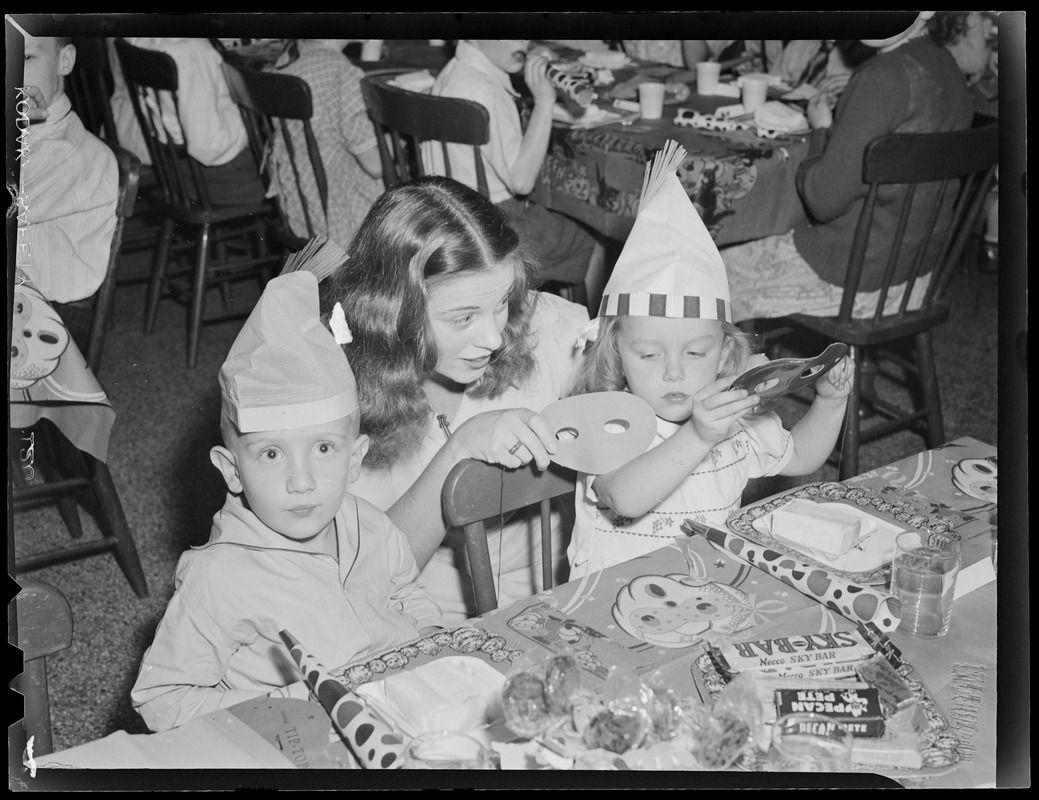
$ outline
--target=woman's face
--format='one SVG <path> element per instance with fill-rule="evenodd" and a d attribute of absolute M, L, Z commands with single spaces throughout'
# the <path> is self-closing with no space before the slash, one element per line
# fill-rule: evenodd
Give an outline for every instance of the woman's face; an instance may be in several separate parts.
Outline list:
<path fill-rule="evenodd" d="M 512 263 L 504 263 L 476 272 L 471 272 L 439 281 L 428 290 L 428 317 L 439 359 L 434 372 L 459 384 L 468 385 L 481 378 L 489 365 L 491 356 L 503 343 L 502 332 L 508 321 L 510 296 L 516 272 Z"/>

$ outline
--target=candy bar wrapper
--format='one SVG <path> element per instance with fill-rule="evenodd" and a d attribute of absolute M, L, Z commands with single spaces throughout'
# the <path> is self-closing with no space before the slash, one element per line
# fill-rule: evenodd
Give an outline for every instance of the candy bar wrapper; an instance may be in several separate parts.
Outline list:
<path fill-rule="evenodd" d="M 824 689 L 776 689 L 775 694 L 776 715 L 780 717 L 794 713 L 811 713 L 820 714 L 842 724 L 856 737 L 877 737 L 883 735 L 885 723 L 877 690 L 872 688 L 859 689 L 847 688 L 842 690 Z"/>
<path fill-rule="evenodd" d="M 875 688 L 879 695 L 882 706 L 889 716 L 910 706 L 914 701 L 914 697 L 902 676 L 888 662 L 882 655 L 878 653 L 858 665 L 859 678 Z"/>
<path fill-rule="evenodd" d="M 718 529 L 687 519 L 683 527 L 688 531 L 704 535 L 711 543 L 747 563 L 761 569 L 811 598 L 851 620 L 871 623 L 882 631 L 893 631 L 899 625 L 901 610 L 898 601 L 886 592 L 872 587 L 859 585 L 817 566 L 761 545 L 735 533 Z"/>
<path fill-rule="evenodd" d="M 574 101 L 582 108 L 589 106 L 596 97 L 596 93 L 590 84 L 549 64 L 547 71 L 547 75 L 554 86 L 562 91 L 566 97 Z"/>
<path fill-rule="evenodd" d="M 830 667 L 840 664 L 847 665 L 847 670 L 826 673 L 831 677 L 842 675 L 855 675 L 859 661 L 874 654 L 872 647 L 856 631 L 838 631 L 831 633 L 807 634 L 728 643 L 716 654 L 716 658 L 723 662 L 729 673 L 754 672 L 782 673 L 786 677 L 797 677 L 796 673 L 814 667 Z M 822 677 L 807 675 L 802 677 Z"/>
<path fill-rule="evenodd" d="M 303 674 L 308 685 L 331 718 L 334 725 L 361 764 L 367 768 L 395 769 L 402 767 L 404 746 L 403 738 L 369 708 L 364 700 L 329 674 L 325 667 L 286 630 L 281 630 L 280 635 Z"/>

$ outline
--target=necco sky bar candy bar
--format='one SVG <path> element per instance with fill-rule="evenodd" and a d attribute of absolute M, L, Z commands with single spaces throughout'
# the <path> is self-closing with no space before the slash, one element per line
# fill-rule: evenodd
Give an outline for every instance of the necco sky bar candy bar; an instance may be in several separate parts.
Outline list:
<path fill-rule="evenodd" d="M 852 665 L 849 674 L 854 674 L 857 662 L 875 652 L 856 631 L 839 631 L 825 634 L 815 633 L 729 643 L 721 649 L 720 655 L 731 672 L 758 671 L 775 671 L 795 668 L 846 663 Z"/>
<path fill-rule="evenodd" d="M 687 519 L 682 527 L 687 531 L 704 536 L 713 544 L 743 561 L 764 571 L 849 619 L 875 624 L 880 631 L 889 631 L 897 628 L 901 615 L 901 608 L 898 600 L 886 592 L 873 587 L 859 585 L 808 562 L 758 544 L 742 536 Z"/>
<path fill-rule="evenodd" d="M 574 100 L 580 107 L 586 107 L 592 103 L 597 95 L 590 84 L 550 64 L 547 68 L 547 75 L 554 86 L 563 91 L 568 98 Z"/>
<path fill-rule="evenodd" d="M 839 691 L 828 689 L 778 689 L 774 692 L 777 718 L 794 713 L 811 713 L 820 714 L 846 726 L 854 737 L 877 737 L 884 733 L 884 719 L 877 690 L 870 688 L 860 689 L 848 688 Z"/>
<path fill-rule="evenodd" d="M 364 700 L 331 676 L 325 668 L 287 630 L 281 630 L 280 635 L 303 674 L 308 685 L 327 712 L 336 728 L 363 767 L 393 769 L 402 767 L 404 745 L 402 737 L 391 729 L 386 722 L 372 712 Z"/>

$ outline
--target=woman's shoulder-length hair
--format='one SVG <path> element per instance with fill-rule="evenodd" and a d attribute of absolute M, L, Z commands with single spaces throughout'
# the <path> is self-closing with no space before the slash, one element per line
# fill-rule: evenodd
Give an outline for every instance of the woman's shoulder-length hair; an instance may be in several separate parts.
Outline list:
<path fill-rule="evenodd" d="M 516 275 L 510 292 L 508 321 L 502 333 L 503 342 L 483 376 L 465 390 L 472 397 L 496 397 L 527 379 L 536 368 L 530 327 L 537 296 L 532 290 L 537 268 L 504 211 L 475 190 L 446 177 L 423 177 L 389 190 L 376 200 L 353 239 L 348 258 L 323 284 L 323 302 L 326 312 L 338 301 L 342 306 L 354 340 L 344 348 L 357 379 L 361 412 L 361 430 L 372 438 L 365 464 L 384 467 L 418 448 L 432 409 L 420 384 L 435 368 L 440 357 L 428 321 L 428 291 L 442 281 L 504 265 L 512 268 Z"/>

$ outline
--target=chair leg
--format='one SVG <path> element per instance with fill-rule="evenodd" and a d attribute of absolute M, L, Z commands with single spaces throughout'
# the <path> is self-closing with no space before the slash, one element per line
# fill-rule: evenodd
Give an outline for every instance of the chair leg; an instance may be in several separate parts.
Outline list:
<path fill-rule="evenodd" d="M 148 597 L 148 590 L 146 580 L 136 547 L 108 467 L 104 462 L 91 459 L 90 468 L 93 486 L 108 530 L 115 540 L 115 557 L 138 599 Z"/>
<path fill-rule="evenodd" d="M 174 226 L 174 221 L 166 217 L 163 221 L 153 262 L 151 278 L 146 301 L 145 314 L 145 334 L 151 334 L 154 328 L 158 304 L 169 256 Z"/>
<path fill-rule="evenodd" d="M 40 428 L 40 449 L 45 452 L 49 466 L 61 478 L 76 473 L 76 467 L 82 467 L 82 459 L 78 457 L 78 451 L 73 447 L 66 446 L 64 437 L 53 428 Z M 56 499 L 56 505 L 72 539 L 82 539 L 83 530 L 75 497 L 67 494 Z"/>
<path fill-rule="evenodd" d="M 53 752 L 53 744 L 46 669 L 46 662 L 44 658 L 37 658 L 23 664 L 23 673 L 14 681 L 14 688 L 24 696 L 24 706 L 23 725 L 26 741 L 30 736 L 34 737 L 33 746 L 33 755 L 46 755 Z"/>
<path fill-rule="evenodd" d="M 845 480 L 858 474 L 859 451 L 860 441 L 860 383 L 862 379 L 863 354 L 860 348 L 853 345 L 850 349 L 850 353 L 853 364 L 854 373 L 852 391 L 849 393 L 843 439 L 843 448 L 841 456 L 838 479 Z"/>
<path fill-rule="evenodd" d="M 924 331 L 915 336 L 915 343 L 921 395 L 927 411 L 927 444 L 930 449 L 944 444 L 945 440 L 940 396 L 930 331 Z"/>
<path fill-rule="evenodd" d="M 204 304 L 207 287 L 206 274 L 206 268 L 209 242 L 210 226 L 207 224 L 202 226 L 199 235 L 195 269 L 192 281 L 192 290 L 188 332 L 188 365 L 192 368 L 196 365 L 199 339 L 201 330 Z"/>

